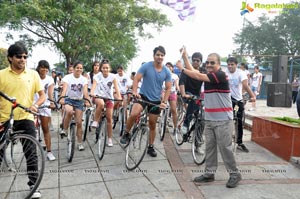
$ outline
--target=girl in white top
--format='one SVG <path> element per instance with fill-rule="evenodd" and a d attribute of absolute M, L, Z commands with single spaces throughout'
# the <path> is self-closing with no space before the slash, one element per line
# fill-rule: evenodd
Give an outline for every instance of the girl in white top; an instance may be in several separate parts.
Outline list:
<path fill-rule="evenodd" d="M 49 63 L 45 60 L 40 60 L 36 69 L 40 76 L 46 97 L 45 101 L 41 106 L 47 105 L 46 106 L 50 105 L 51 108 L 55 108 L 55 107 L 54 103 L 49 101 L 50 100 L 48 99 L 53 100 L 54 85 L 54 81 L 53 78 L 47 75 L 50 68 Z M 55 160 L 55 156 L 52 154 L 51 149 L 51 137 L 49 129 L 49 123 L 51 116 L 51 110 L 48 108 L 42 108 L 44 109 L 39 109 L 40 116 L 39 116 L 44 137 L 47 153 L 47 159 L 51 161 Z M 35 101 L 39 100 L 38 99 L 38 94 L 35 94 Z"/>
<path fill-rule="evenodd" d="M 113 99 L 113 87 L 114 87 L 116 94 L 117 99 L 120 100 L 122 99 L 120 93 L 118 84 L 116 78 L 114 74 L 110 73 L 111 68 L 108 60 L 101 60 L 100 69 L 101 72 L 94 76 L 94 79 L 92 87 L 90 93 L 93 96 L 99 96 L 110 99 Z M 112 121 L 113 109 L 114 105 L 112 101 L 110 100 L 104 100 L 99 98 L 95 98 L 96 109 L 93 122 L 92 125 L 93 128 L 97 128 L 99 123 L 100 117 L 102 115 L 102 111 L 104 107 L 104 101 L 106 105 L 107 132 L 108 130 L 108 146 L 113 146 L 112 137 Z"/>
<path fill-rule="evenodd" d="M 100 72 L 100 63 L 99 61 L 95 61 L 92 66 L 93 70 L 92 68 L 92 71 L 88 73 L 88 79 L 89 77 L 88 86 L 88 90 L 90 91 L 93 84 L 93 77 Z"/>
<path fill-rule="evenodd" d="M 88 106 L 90 106 L 89 102 L 83 100 L 83 96 L 84 97 L 89 100 L 88 91 L 88 80 L 82 74 L 83 68 L 83 64 L 80 62 L 76 62 L 74 65 L 74 69 L 73 73 L 66 75 L 62 80 L 63 83 L 62 96 L 67 96 L 67 98 L 63 98 L 60 102 L 61 104 L 65 104 L 65 107 L 63 123 L 63 130 L 61 131 L 61 135 L 66 135 L 67 130 L 74 110 L 75 108 L 75 118 L 77 129 L 77 136 L 78 148 L 80 151 L 84 150 L 84 146 L 82 144 L 82 122 L 83 108 L 84 102 Z"/>

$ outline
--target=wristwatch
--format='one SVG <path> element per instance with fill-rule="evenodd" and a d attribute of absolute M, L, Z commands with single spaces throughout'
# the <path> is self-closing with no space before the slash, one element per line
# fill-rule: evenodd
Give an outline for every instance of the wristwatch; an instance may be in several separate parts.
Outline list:
<path fill-rule="evenodd" d="M 33 105 L 38 109 L 40 107 L 36 104 Z"/>

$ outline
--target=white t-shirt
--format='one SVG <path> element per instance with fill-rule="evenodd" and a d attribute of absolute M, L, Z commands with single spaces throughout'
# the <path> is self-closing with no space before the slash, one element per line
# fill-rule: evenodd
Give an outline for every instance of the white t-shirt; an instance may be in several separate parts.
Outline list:
<path fill-rule="evenodd" d="M 251 86 L 255 87 L 259 87 L 258 86 L 260 82 L 260 78 L 262 78 L 262 73 L 258 72 L 259 73 L 253 73 L 252 82 Z"/>
<path fill-rule="evenodd" d="M 129 76 L 125 74 L 122 75 L 124 76 L 120 76 L 119 74 L 116 74 L 116 77 L 120 91 L 121 94 L 126 94 L 128 87 L 130 87 L 132 84 L 132 82 Z"/>
<path fill-rule="evenodd" d="M 94 82 L 95 80 L 97 84 L 95 89 L 94 94 L 97 95 L 108 98 L 112 99 L 113 97 L 113 83 L 114 79 L 116 79 L 115 75 L 111 73 L 109 73 L 107 77 L 104 77 L 102 73 L 103 72 L 101 72 L 94 76 Z"/>
<path fill-rule="evenodd" d="M 45 102 L 40 106 L 46 105 L 44 106 L 46 106 L 50 105 L 50 101 L 47 99 L 49 99 L 48 92 L 49 85 L 50 86 L 55 83 L 54 82 L 53 78 L 47 75 L 46 76 L 44 79 L 41 79 L 42 85 L 43 85 L 46 98 Z M 34 100 L 35 102 L 37 101 L 39 97 L 38 93 L 37 92 L 34 96 Z"/>
<path fill-rule="evenodd" d="M 171 93 L 177 92 L 176 91 L 176 80 L 180 79 L 179 78 L 175 73 L 171 73 L 171 84 L 172 82 L 171 89 Z M 163 82 L 163 88 L 165 91 L 165 82 Z"/>
<path fill-rule="evenodd" d="M 77 99 L 82 99 L 83 97 L 83 90 L 84 86 L 88 84 L 88 80 L 84 76 L 80 75 L 80 77 L 76 78 L 73 73 L 66 75 L 62 80 L 63 83 L 67 83 L 68 85 L 66 95 L 67 96 L 70 98 Z"/>
<path fill-rule="evenodd" d="M 242 94 L 242 81 L 246 80 L 248 79 L 246 73 L 243 71 L 237 68 L 235 72 L 233 73 L 231 73 L 227 68 L 225 71 L 228 77 L 229 87 L 230 87 L 231 95 L 234 99 L 238 100 L 238 101 L 243 99 Z"/>

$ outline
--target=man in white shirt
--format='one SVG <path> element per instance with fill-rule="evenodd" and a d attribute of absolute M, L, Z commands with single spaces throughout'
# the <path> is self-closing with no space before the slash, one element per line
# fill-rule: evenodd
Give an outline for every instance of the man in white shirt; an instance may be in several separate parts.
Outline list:
<path fill-rule="evenodd" d="M 249 152 L 249 151 L 245 145 L 244 145 L 242 140 L 243 136 L 243 119 L 244 107 L 242 93 L 243 88 L 250 96 L 250 101 L 253 101 L 252 102 L 256 100 L 254 93 L 253 93 L 248 85 L 248 80 L 247 76 L 245 72 L 237 68 L 237 59 L 233 57 L 229 57 L 227 60 L 227 68 L 225 72 L 228 77 L 229 84 L 231 95 L 233 109 L 237 104 L 239 108 L 237 113 L 238 123 L 238 130 L 237 137 L 236 141 L 238 145 L 237 149 L 241 149 L 240 150 L 245 152 Z"/>

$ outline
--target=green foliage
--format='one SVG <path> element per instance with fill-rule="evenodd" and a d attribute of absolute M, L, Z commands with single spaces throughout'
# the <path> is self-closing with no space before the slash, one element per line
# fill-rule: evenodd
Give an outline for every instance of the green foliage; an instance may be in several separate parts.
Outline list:
<path fill-rule="evenodd" d="M 3 69 L 9 66 L 9 63 L 7 59 L 7 49 L 1 48 L 0 49 L 0 69 Z"/>
<path fill-rule="evenodd" d="M 150 38 L 152 35 L 144 29 L 146 25 L 150 25 L 159 31 L 164 26 L 171 24 L 166 15 L 161 14 L 159 10 L 149 8 L 146 0 L 133 0 L 119 1 L 97 0 L 83 0 L 79 1 L 71 0 L 28 0 L 18 1 L 4 0 L 0 2 L 1 11 L 0 14 L 0 27 L 7 27 L 11 30 L 17 31 L 26 30 L 27 32 L 21 35 L 22 40 L 26 40 L 30 47 L 39 44 L 43 44 L 55 46 L 56 50 L 65 56 L 67 64 L 80 60 L 88 64 L 95 60 L 106 58 L 110 59 L 112 67 L 118 64 L 127 65 L 130 60 L 136 56 L 137 50 L 137 37 Z M 28 32 L 38 36 L 38 40 L 32 40 Z M 7 37 L 12 37 L 8 33 Z"/>
<path fill-rule="evenodd" d="M 300 119 L 298 119 L 287 117 L 274 117 L 275 121 L 276 120 L 282 121 L 294 124 L 296 124 L 300 125 Z"/>

